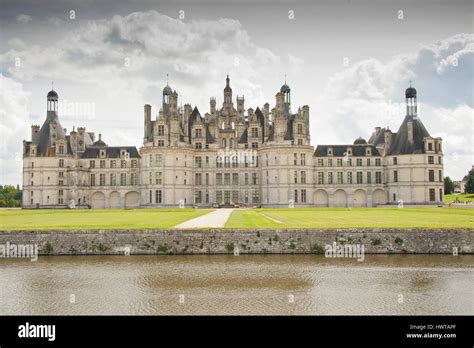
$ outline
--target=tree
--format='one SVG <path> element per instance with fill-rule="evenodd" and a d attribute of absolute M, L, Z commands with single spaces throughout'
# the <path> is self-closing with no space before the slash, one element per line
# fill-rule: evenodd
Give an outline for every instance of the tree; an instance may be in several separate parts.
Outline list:
<path fill-rule="evenodd" d="M 452 194 L 454 191 L 454 184 L 450 177 L 448 176 L 444 178 L 444 190 L 445 194 Z"/>
<path fill-rule="evenodd" d="M 474 193 L 474 169 L 471 169 L 468 174 L 468 178 L 465 187 L 465 193 Z"/>

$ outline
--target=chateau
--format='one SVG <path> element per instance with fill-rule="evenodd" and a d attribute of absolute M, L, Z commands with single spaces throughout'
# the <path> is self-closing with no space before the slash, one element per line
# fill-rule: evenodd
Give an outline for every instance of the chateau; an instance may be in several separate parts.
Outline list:
<path fill-rule="evenodd" d="M 309 106 L 304 105 L 293 112 L 290 87 L 285 83 L 276 94 L 274 108 L 267 103 L 260 107 L 245 109 L 245 99 L 238 96 L 234 99 L 229 77 L 227 76 L 222 105 L 218 107 L 216 98 L 211 98 L 209 111 L 203 114 L 198 109 L 188 104 L 178 108 L 178 93 L 167 84 L 163 90 L 161 108 L 154 114 L 150 105 L 144 105 L 144 129 L 143 146 L 139 149 L 133 146 L 108 146 L 99 133 L 98 138 L 83 127 L 75 128 L 68 134 L 61 124 L 58 113 L 58 94 L 53 90 L 47 94 L 47 116 L 41 128 L 37 125 L 31 126 L 31 141 L 23 141 L 23 208 L 113 208 L 255 206 L 296 207 L 370 207 L 388 204 L 443 204 L 443 164 L 442 139 L 430 136 L 417 114 L 417 92 L 411 85 L 406 91 L 406 115 L 396 133 L 387 128 L 376 127 L 367 141 L 359 137 L 353 143 L 342 145 L 318 145 L 315 150 L 310 144 Z"/>

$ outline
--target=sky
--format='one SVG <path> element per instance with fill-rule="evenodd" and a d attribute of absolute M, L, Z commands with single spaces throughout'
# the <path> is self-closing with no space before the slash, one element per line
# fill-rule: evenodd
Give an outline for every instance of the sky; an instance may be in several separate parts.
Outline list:
<path fill-rule="evenodd" d="M 60 96 L 60 123 L 69 130 L 81 126 L 98 134 L 110 145 L 141 145 L 143 134 L 143 104 L 151 103 L 153 116 L 158 113 L 162 90 L 167 82 L 179 93 L 179 102 L 197 106 L 202 115 L 209 110 L 209 97 L 216 96 L 218 105 L 222 103 L 225 78 L 229 73 L 234 95 L 245 96 L 245 108 L 262 106 L 265 102 L 275 105 L 275 95 L 285 80 L 291 88 L 293 112 L 303 105 L 310 105 L 311 144 L 346 144 L 361 136 L 367 139 L 377 125 L 397 131 L 405 115 L 404 92 L 410 81 L 418 91 L 419 116 L 432 136 L 444 138 L 445 174 L 456 180 L 461 179 L 473 165 L 474 104 L 473 89 L 474 54 L 473 1 L 387 1 L 338 0 L 328 1 L 247 1 L 143 1 L 40 1 L 2 0 L 0 7 L 0 166 L 0 184 L 21 184 L 22 140 L 30 140 L 31 124 L 41 125 L 46 117 L 46 94 L 53 86 Z"/>

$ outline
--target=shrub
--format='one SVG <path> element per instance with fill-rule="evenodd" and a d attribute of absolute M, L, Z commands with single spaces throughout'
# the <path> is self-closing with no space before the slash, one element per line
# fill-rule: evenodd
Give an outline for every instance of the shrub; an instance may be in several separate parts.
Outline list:
<path fill-rule="evenodd" d="M 397 237 L 395 240 L 395 243 L 399 245 L 403 244 L 403 240 L 401 238 Z"/>
<path fill-rule="evenodd" d="M 372 240 L 372 245 L 374 246 L 379 245 L 381 244 L 381 240 L 379 239 L 376 239 Z"/>
<path fill-rule="evenodd" d="M 45 246 L 45 250 L 47 254 L 51 254 L 53 252 L 53 248 L 50 242 L 48 241 Z"/>
<path fill-rule="evenodd" d="M 234 243 L 232 242 L 228 243 L 226 245 L 226 250 L 229 252 L 233 252 L 234 250 Z"/>
<path fill-rule="evenodd" d="M 158 252 L 161 252 L 166 253 L 168 250 L 168 246 L 166 245 L 162 245 L 160 244 L 157 249 Z"/>
<path fill-rule="evenodd" d="M 317 254 L 324 254 L 324 248 L 318 244 L 317 243 L 312 246 L 312 251 Z"/>
<path fill-rule="evenodd" d="M 291 247 L 289 248 L 293 250 L 296 249 L 296 245 L 292 240 L 289 247 Z"/>

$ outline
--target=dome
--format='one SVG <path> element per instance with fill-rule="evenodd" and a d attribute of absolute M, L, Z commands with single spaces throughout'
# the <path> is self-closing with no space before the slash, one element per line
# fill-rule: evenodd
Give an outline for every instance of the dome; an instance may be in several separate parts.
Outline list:
<path fill-rule="evenodd" d="M 367 141 L 361 137 L 358 137 L 354 142 L 355 145 L 366 144 L 367 144 Z"/>
<path fill-rule="evenodd" d="M 47 94 L 47 98 L 58 98 L 58 95 L 56 91 L 52 90 Z"/>
<path fill-rule="evenodd" d="M 286 83 L 281 87 L 280 91 L 281 93 L 285 93 L 290 92 L 290 88 Z"/>
<path fill-rule="evenodd" d="M 106 147 L 107 145 L 103 140 L 102 142 L 101 135 L 100 133 L 99 136 L 99 140 L 98 140 L 92 144 L 94 145 L 92 146 L 101 147 Z"/>
<path fill-rule="evenodd" d="M 163 94 L 167 94 L 168 95 L 172 93 L 172 89 L 168 84 L 164 87 L 163 92 Z"/>
<path fill-rule="evenodd" d="M 416 89 L 410 86 L 411 87 L 407 88 L 405 92 L 406 98 L 416 98 L 417 94 L 417 93 Z"/>

